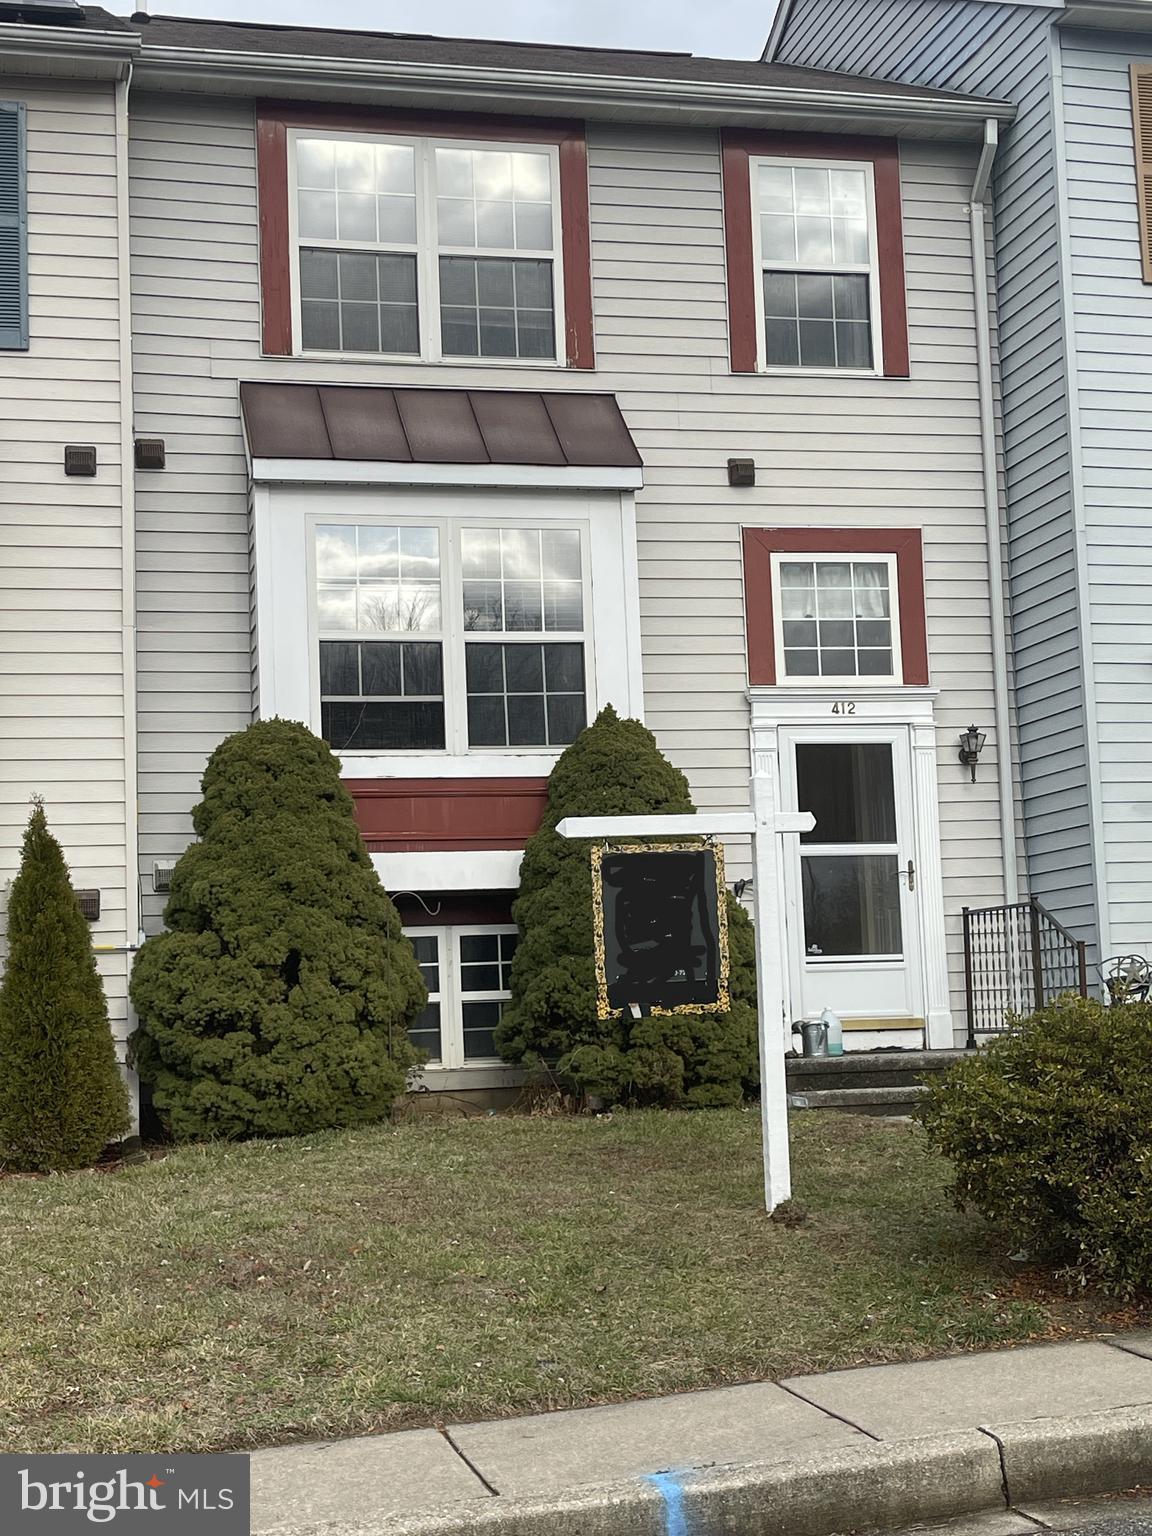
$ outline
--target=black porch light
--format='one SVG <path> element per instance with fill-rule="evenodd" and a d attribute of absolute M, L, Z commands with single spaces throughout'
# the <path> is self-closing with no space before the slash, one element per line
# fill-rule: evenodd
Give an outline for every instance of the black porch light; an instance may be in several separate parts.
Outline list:
<path fill-rule="evenodd" d="M 980 754 L 985 744 L 986 736 L 973 724 L 959 736 L 960 744 L 959 761 L 970 768 L 972 782 L 976 783 L 976 768 Z"/>

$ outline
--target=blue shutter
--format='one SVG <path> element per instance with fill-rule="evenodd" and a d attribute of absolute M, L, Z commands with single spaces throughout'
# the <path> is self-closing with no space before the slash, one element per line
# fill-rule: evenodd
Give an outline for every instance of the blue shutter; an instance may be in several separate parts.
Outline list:
<path fill-rule="evenodd" d="M 28 331 L 27 231 L 24 104 L 0 102 L 0 349 L 26 350 L 29 344 Z"/>

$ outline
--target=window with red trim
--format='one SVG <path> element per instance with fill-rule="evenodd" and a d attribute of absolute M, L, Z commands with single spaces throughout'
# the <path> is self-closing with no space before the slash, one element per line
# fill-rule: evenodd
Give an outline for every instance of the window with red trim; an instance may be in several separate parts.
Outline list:
<path fill-rule="evenodd" d="M 725 232 L 727 257 L 731 364 L 734 371 L 845 371 L 903 377 L 909 373 L 899 157 L 896 141 L 851 139 L 825 136 L 725 134 L 723 142 Z"/>
<path fill-rule="evenodd" d="M 415 361 L 477 361 L 593 366 L 586 146 L 579 125 L 284 110 L 260 112 L 258 127 L 264 348 L 267 353 L 363 354 Z"/>
<path fill-rule="evenodd" d="M 755 686 L 874 686 L 878 684 L 927 684 L 928 672 L 921 534 L 914 530 L 744 529 L 745 594 L 750 683 Z"/>

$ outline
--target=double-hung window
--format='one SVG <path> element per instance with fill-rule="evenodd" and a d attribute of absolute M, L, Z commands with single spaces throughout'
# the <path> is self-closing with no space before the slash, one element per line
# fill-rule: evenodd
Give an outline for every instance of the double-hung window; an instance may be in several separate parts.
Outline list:
<path fill-rule="evenodd" d="M 334 135 L 298 129 L 292 136 L 299 345 L 303 351 L 361 353 L 424 359 L 488 359 L 548 362 L 558 360 L 563 336 L 559 164 L 557 146 L 378 136 Z"/>
<path fill-rule="evenodd" d="M 321 732 L 337 752 L 560 750 L 587 724 L 588 564 L 585 529 L 575 527 L 498 526 L 444 522 L 421 524 L 362 521 L 321 524 L 315 534 L 315 580 Z"/>
<path fill-rule="evenodd" d="M 493 1037 L 510 994 L 510 971 L 518 940 L 516 928 L 490 926 L 406 929 L 428 990 L 428 1004 L 409 1029 L 410 1042 L 427 1053 L 429 1066 L 449 1068 L 500 1060 Z"/>
<path fill-rule="evenodd" d="M 896 558 L 890 555 L 834 556 L 780 554 L 773 556 L 773 610 L 776 616 L 777 676 L 781 681 L 807 683 L 853 679 L 863 682 L 890 682 L 901 677 L 900 636 L 897 610 Z"/>
<path fill-rule="evenodd" d="M 879 313 L 880 296 L 873 166 L 866 162 L 827 163 L 766 157 L 750 161 L 757 290 L 763 367 L 871 371 L 881 371 Z"/>

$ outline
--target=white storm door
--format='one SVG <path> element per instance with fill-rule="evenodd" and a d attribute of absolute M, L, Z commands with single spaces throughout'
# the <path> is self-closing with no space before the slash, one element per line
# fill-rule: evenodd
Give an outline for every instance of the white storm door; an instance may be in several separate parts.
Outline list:
<path fill-rule="evenodd" d="M 815 1014 L 829 1007 L 846 1019 L 924 1021 L 911 750 L 907 727 L 837 727 L 829 729 L 783 728 L 780 733 L 782 791 L 785 808 L 812 812 L 817 819 L 814 831 L 786 841 L 785 884 L 787 937 L 793 1019 Z"/>

